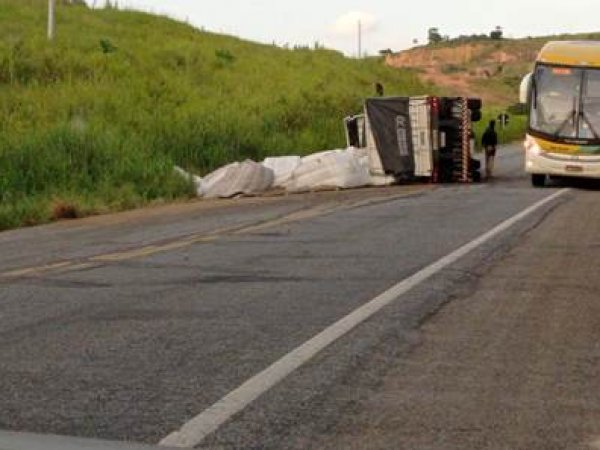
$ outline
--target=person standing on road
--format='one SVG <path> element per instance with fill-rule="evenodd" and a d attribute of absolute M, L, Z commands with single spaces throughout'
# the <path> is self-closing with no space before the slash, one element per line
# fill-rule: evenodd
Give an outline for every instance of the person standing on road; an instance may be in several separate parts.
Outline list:
<path fill-rule="evenodd" d="M 485 153 L 485 162 L 486 178 L 490 179 L 493 175 L 494 163 L 498 142 L 498 136 L 495 130 L 495 120 L 491 120 L 489 124 L 482 137 L 482 145 L 484 149 Z"/>

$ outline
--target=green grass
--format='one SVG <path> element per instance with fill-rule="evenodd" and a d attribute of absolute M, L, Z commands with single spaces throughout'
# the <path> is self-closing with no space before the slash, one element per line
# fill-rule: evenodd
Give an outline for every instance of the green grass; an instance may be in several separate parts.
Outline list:
<path fill-rule="evenodd" d="M 65 210 L 78 216 L 130 208 L 157 201 L 168 201 L 194 195 L 191 186 L 174 175 L 171 167 L 176 164 L 203 174 L 231 161 L 249 158 L 259 160 L 269 155 L 301 154 L 344 145 L 341 117 L 358 111 L 364 98 L 373 94 L 373 83 L 382 82 L 390 95 L 419 95 L 433 90 L 419 82 L 417 73 L 387 68 L 380 59 L 357 60 L 346 58 L 338 52 L 322 49 L 289 50 L 205 32 L 173 20 L 137 12 L 112 9 L 92 10 L 82 6 L 59 5 L 57 39 L 51 43 L 45 38 L 46 0 L 0 0 L 0 229 L 45 222 L 61 216 Z"/>

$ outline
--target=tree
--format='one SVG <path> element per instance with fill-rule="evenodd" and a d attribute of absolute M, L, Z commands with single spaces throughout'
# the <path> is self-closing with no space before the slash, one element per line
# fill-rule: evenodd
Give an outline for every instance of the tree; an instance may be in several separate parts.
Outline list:
<path fill-rule="evenodd" d="M 436 44 L 442 42 L 443 38 L 439 31 L 439 29 L 435 27 L 428 29 L 428 40 L 429 44 Z"/>
<path fill-rule="evenodd" d="M 497 26 L 490 34 L 490 38 L 494 40 L 502 40 L 503 38 L 503 29 L 501 26 Z"/>

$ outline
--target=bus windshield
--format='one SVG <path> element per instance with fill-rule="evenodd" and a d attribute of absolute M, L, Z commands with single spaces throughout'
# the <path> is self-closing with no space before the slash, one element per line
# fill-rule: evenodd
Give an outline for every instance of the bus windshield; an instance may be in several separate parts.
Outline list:
<path fill-rule="evenodd" d="M 535 72 L 534 78 L 530 125 L 531 130 L 556 139 L 571 139 L 595 141 L 600 141 L 600 70 L 565 67 L 538 65 Z"/>

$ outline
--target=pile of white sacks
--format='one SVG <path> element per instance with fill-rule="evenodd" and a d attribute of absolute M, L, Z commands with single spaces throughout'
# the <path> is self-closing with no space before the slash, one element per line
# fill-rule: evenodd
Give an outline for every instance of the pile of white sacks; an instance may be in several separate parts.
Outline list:
<path fill-rule="evenodd" d="M 202 178 L 189 174 L 179 167 L 175 170 L 183 176 L 192 179 L 199 197 L 212 198 L 228 198 L 240 195 L 258 195 L 272 189 L 283 189 L 289 193 L 303 192 L 322 189 L 346 189 L 370 186 L 394 184 L 394 177 L 371 176 L 369 169 L 369 159 L 366 149 L 349 148 L 312 154 L 306 157 L 288 156 L 267 158 L 261 164 L 248 160 L 227 165 Z"/>

